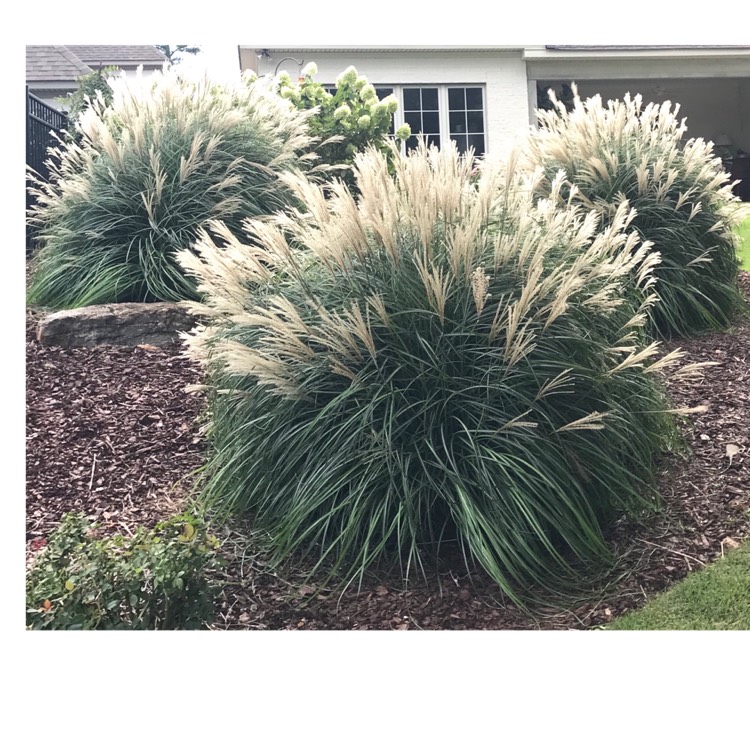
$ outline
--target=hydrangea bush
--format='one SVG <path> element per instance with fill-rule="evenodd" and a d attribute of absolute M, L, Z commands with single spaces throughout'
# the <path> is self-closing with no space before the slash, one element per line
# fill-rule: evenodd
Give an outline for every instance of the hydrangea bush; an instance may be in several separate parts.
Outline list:
<path fill-rule="evenodd" d="M 312 78 L 317 72 L 316 64 L 310 63 L 303 69 L 301 80 L 295 83 L 287 73 L 280 74 L 277 82 L 279 94 L 302 110 L 315 110 L 309 121 L 310 134 L 320 139 L 316 152 L 321 162 L 328 165 L 350 167 L 342 172 L 340 176 L 352 188 L 354 184 L 353 174 L 350 168 L 356 155 L 369 146 L 377 148 L 386 154 L 391 154 L 387 144 L 394 139 L 398 143 L 404 142 L 412 135 L 408 125 L 402 125 L 390 138 L 394 114 L 398 107 L 397 99 L 391 94 L 380 101 L 374 87 L 352 67 L 347 68 L 336 80 L 335 93 L 331 93 Z"/>

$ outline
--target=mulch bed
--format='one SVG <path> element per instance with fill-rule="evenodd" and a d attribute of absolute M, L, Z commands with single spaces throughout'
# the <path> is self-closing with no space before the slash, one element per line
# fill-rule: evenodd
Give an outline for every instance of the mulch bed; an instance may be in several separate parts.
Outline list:
<path fill-rule="evenodd" d="M 447 560 L 433 578 L 412 580 L 405 591 L 399 578 L 385 573 L 367 579 L 339 596 L 306 580 L 303 566 L 273 571 L 264 562 L 262 545 L 251 529 L 223 529 L 223 550 L 230 563 L 224 571 L 213 629 L 430 629 L 585 629 L 603 625 L 619 614 L 635 608 L 682 577 L 722 555 L 734 543 L 750 537 L 750 323 L 745 318 L 726 334 L 713 333 L 664 346 L 665 351 L 678 346 L 687 352 L 684 362 L 715 361 L 701 381 L 669 385 L 676 406 L 709 405 L 708 412 L 686 418 L 684 432 L 690 454 L 664 458 L 658 485 L 664 501 L 658 514 L 619 523 L 609 539 L 619 562 L 598 585 L 590 585 L 565 605 L 537 607 L 531 615 L 502 602 L 497 586 L 481 571 L 467 572 L 459 556 Z M 206 447 L 198 422 L 204 403 L 200 393 L 185 394 L 184 386 L 200 381 L 199 368 L 184 358 L 180 347 L 106 347 L 66 350 L 38 345 L 34 335 L 38 313 L 27 311 L 27 559 L 42 547 L 66 511 L 82 511 L 105 532 L 130 533 L 136 525 L 149 525 L 183 508 L 189 500 Z M 741 283 L 750 300 L 750 274 L 742 274 Z"/>

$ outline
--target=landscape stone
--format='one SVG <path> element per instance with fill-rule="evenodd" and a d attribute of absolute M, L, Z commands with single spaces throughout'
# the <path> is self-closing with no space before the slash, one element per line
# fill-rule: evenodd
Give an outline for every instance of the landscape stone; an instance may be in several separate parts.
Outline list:
<path fill-rule="evenodd" d="M 129 346 L 146 345 L 162 347 L 171 345 L 179 341 L 179 332 L 192 330 L 198 320 L 188 311 L 183 303 L 157 302 L 153 303 L 124 303 L 89 306 L 55 312 L 44 317 L 37 326 L 36 339 L 43 345 L 66 348 L 87 347 L 102 345 Z"/>

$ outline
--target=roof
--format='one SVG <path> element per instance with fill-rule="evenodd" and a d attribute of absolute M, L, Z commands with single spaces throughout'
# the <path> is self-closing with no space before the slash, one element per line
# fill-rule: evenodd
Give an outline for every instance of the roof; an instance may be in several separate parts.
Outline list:
<path fill-rule="evenodd" d="M 347 53 L 358 52 L 391 53 L 458 52 L 500 52 L 519 51 L 525 48 L 521 45 L 470 45 L 466 46 L 444 45 L 416 45 L 394 46 L 388 45 L 370 46 L 310 46 L 284 47 L 245 45 L 237 45 L 242 49 L 250 49 L 258 53 L 264 52 L 287 53 L 299 52 L 304 53 Z"/>
<path fill-rule="evenodd" d="M 242 49 L 251 49 L 260 54 L 264 52 L 277 54 L 312 53 L 409 53 L 444 52 L 506 52 L 521 51 L 525 60 L 558 58 L 606 58 L 655 57 L 682 58 L 745 57 L 750 56 L 750 46 L 744 45 L 454 45 L 432 46 L 424 45 L 384 46 L 290 46 L 278 47 L 263 45 L 238 45 Z"/>
<path fill-rule="evenodd" d="M 155 46 L 149 45 L 47 45 L 45 46 L 26 46 L 26 82 L 69 83 L 101 66 L 114 65 L 136 66 L 142 64 L 148 68 L 159 67 L 166 62 L 166 58 Z"/>
<path fill-rule="evenodd" d="M 750 56 L 750 46 L 741 45 L 546 45 L 542 47 L 527 47 L 523 55 L 526 60 L 577 59 L 629 59 L 633 58 L 674 59 L 744 59 Z"/>
<path fill-rule="evenodd" d="M 748 46 L 744 45 L 545 45 L 545 49 L 552 50 L 607 51 L 641 51 L 666 50 L 749 50 Z"/>
<path fill-rule="evenodd" d="M 167 60 L 163 53 L 153 45 L 66 45 L 69 50 L 85 63 L 97 65 L 102 64 L 111 64 L 117 62 L 135 64 L 141 64 L 154 63 L 161 66 Z"/>
<path fill-rule="evenodd" d="M 64 46 L 26 46 L 26 81 L 69 81 L 91 72 L 91 68 Z"/>

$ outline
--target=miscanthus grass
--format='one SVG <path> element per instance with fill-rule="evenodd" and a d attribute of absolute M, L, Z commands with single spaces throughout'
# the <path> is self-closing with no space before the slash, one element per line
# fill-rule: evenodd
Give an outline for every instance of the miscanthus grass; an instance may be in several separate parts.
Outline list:
<path fill-rule="evenodd" d="M 699 138 L 688 138 L 686 122 L 678 119 L 679 105 L 669 102 L 644 104 L 639 94 L 604 103 L 598 95 L 582 101 L 576 91 L 572 110 L 553 97 L 554 109 L 537 112 L 540 127 L 527 141 L 531 163 L 544 169 L 547 190 L 561 168 L 578 190 L 576 198 L 585 209 L 596 209 L 607 223 L 625 199 L 636 212 L 631 226 L 662 256 L 655 271 L 658 300 L 649 311 L 651 332 L 665 337 L 688 336 L 701 330 L 726 328 L 743 302 L 737 286 L 738 261 L 735 228 L 744 215 L 741 202 L 732 192 L 729 175 L 725 173 L 711 143 Z"/>
<path fill-rule="evenodd" d="M 211 452 L 205 471 L 203 499 L 221 514 L 251 514 L 257 527 L 269 531 L 275 562 L 296 553 L 314 556 L 312 570 L 336 572 L 342 585 L 356 581 L 372 563 L 397 565 L 407 580 L 416 570 L 426 574 L 445 543 L 458 544 L 469 562 L 479 563 L 509 596 L 521 602 L 528 587 L 565 588 L 582 567 L 609 557 L 602 532 L 611 519 L 653 501 L 654 460 L 673 438 L 672 417 L 653 373 L 678 357 L 656 360 L 656 344 L 642 344 L 648 302 L 635 309 L 623 292 L 636 276 L 647 299 L 656 257 L 628 230 L 629 212 L 624 206 L 600 234 L 597 216 L 565 203 L 557 180 L 550 201 L 534 202 L 535 182 L 512 166 L 485 170 L 475 185 L 470 182 L 472 163 L 450 148 L 440 151 L 422 148 L 407 158 L 396 158 L 393 178 L 385 155 L 371 151 L 356 159 L 357 201 L 341 183 L 323 188 L 300 179 L 287 179 L 306 209 L 277 216 L 274 222 L 247 221 L 243 238 L 214 225 L 214 239 L 204 232 L 192 252 L 181 253 L 181 263 L 197 280 L 204 302 L 193 307 L 209 322 L 187 336 L 189 353 L 206 366 Z"/>
<path fill-rule="evenodd" d="M 267 215 L 289 204 L 292 193 L 277 180 L 278 171 L 298 167 L 300 151 L 310 147 L 305 114 L 295 110 L 260 81 L 232 88 L 183 77 L 175 69 L 168 69 L 151 77 L 112 79 L 113 101 L 109 107 L 99 96 L 76 122 L 80 137 L 63 141 L 51 151 L 51 183 L 36 182 L 37 206 L 28 218 L 38 226 L 40 243 L 28 296 L 29 303 L 56 308 L 69 308 L 100 303 L 190 299 L 196 296 L 195 286 L 174 259 L 175 252 L 192 246 L 200 226 L 216 219 L 237 230 L 242 217 Z"/>

